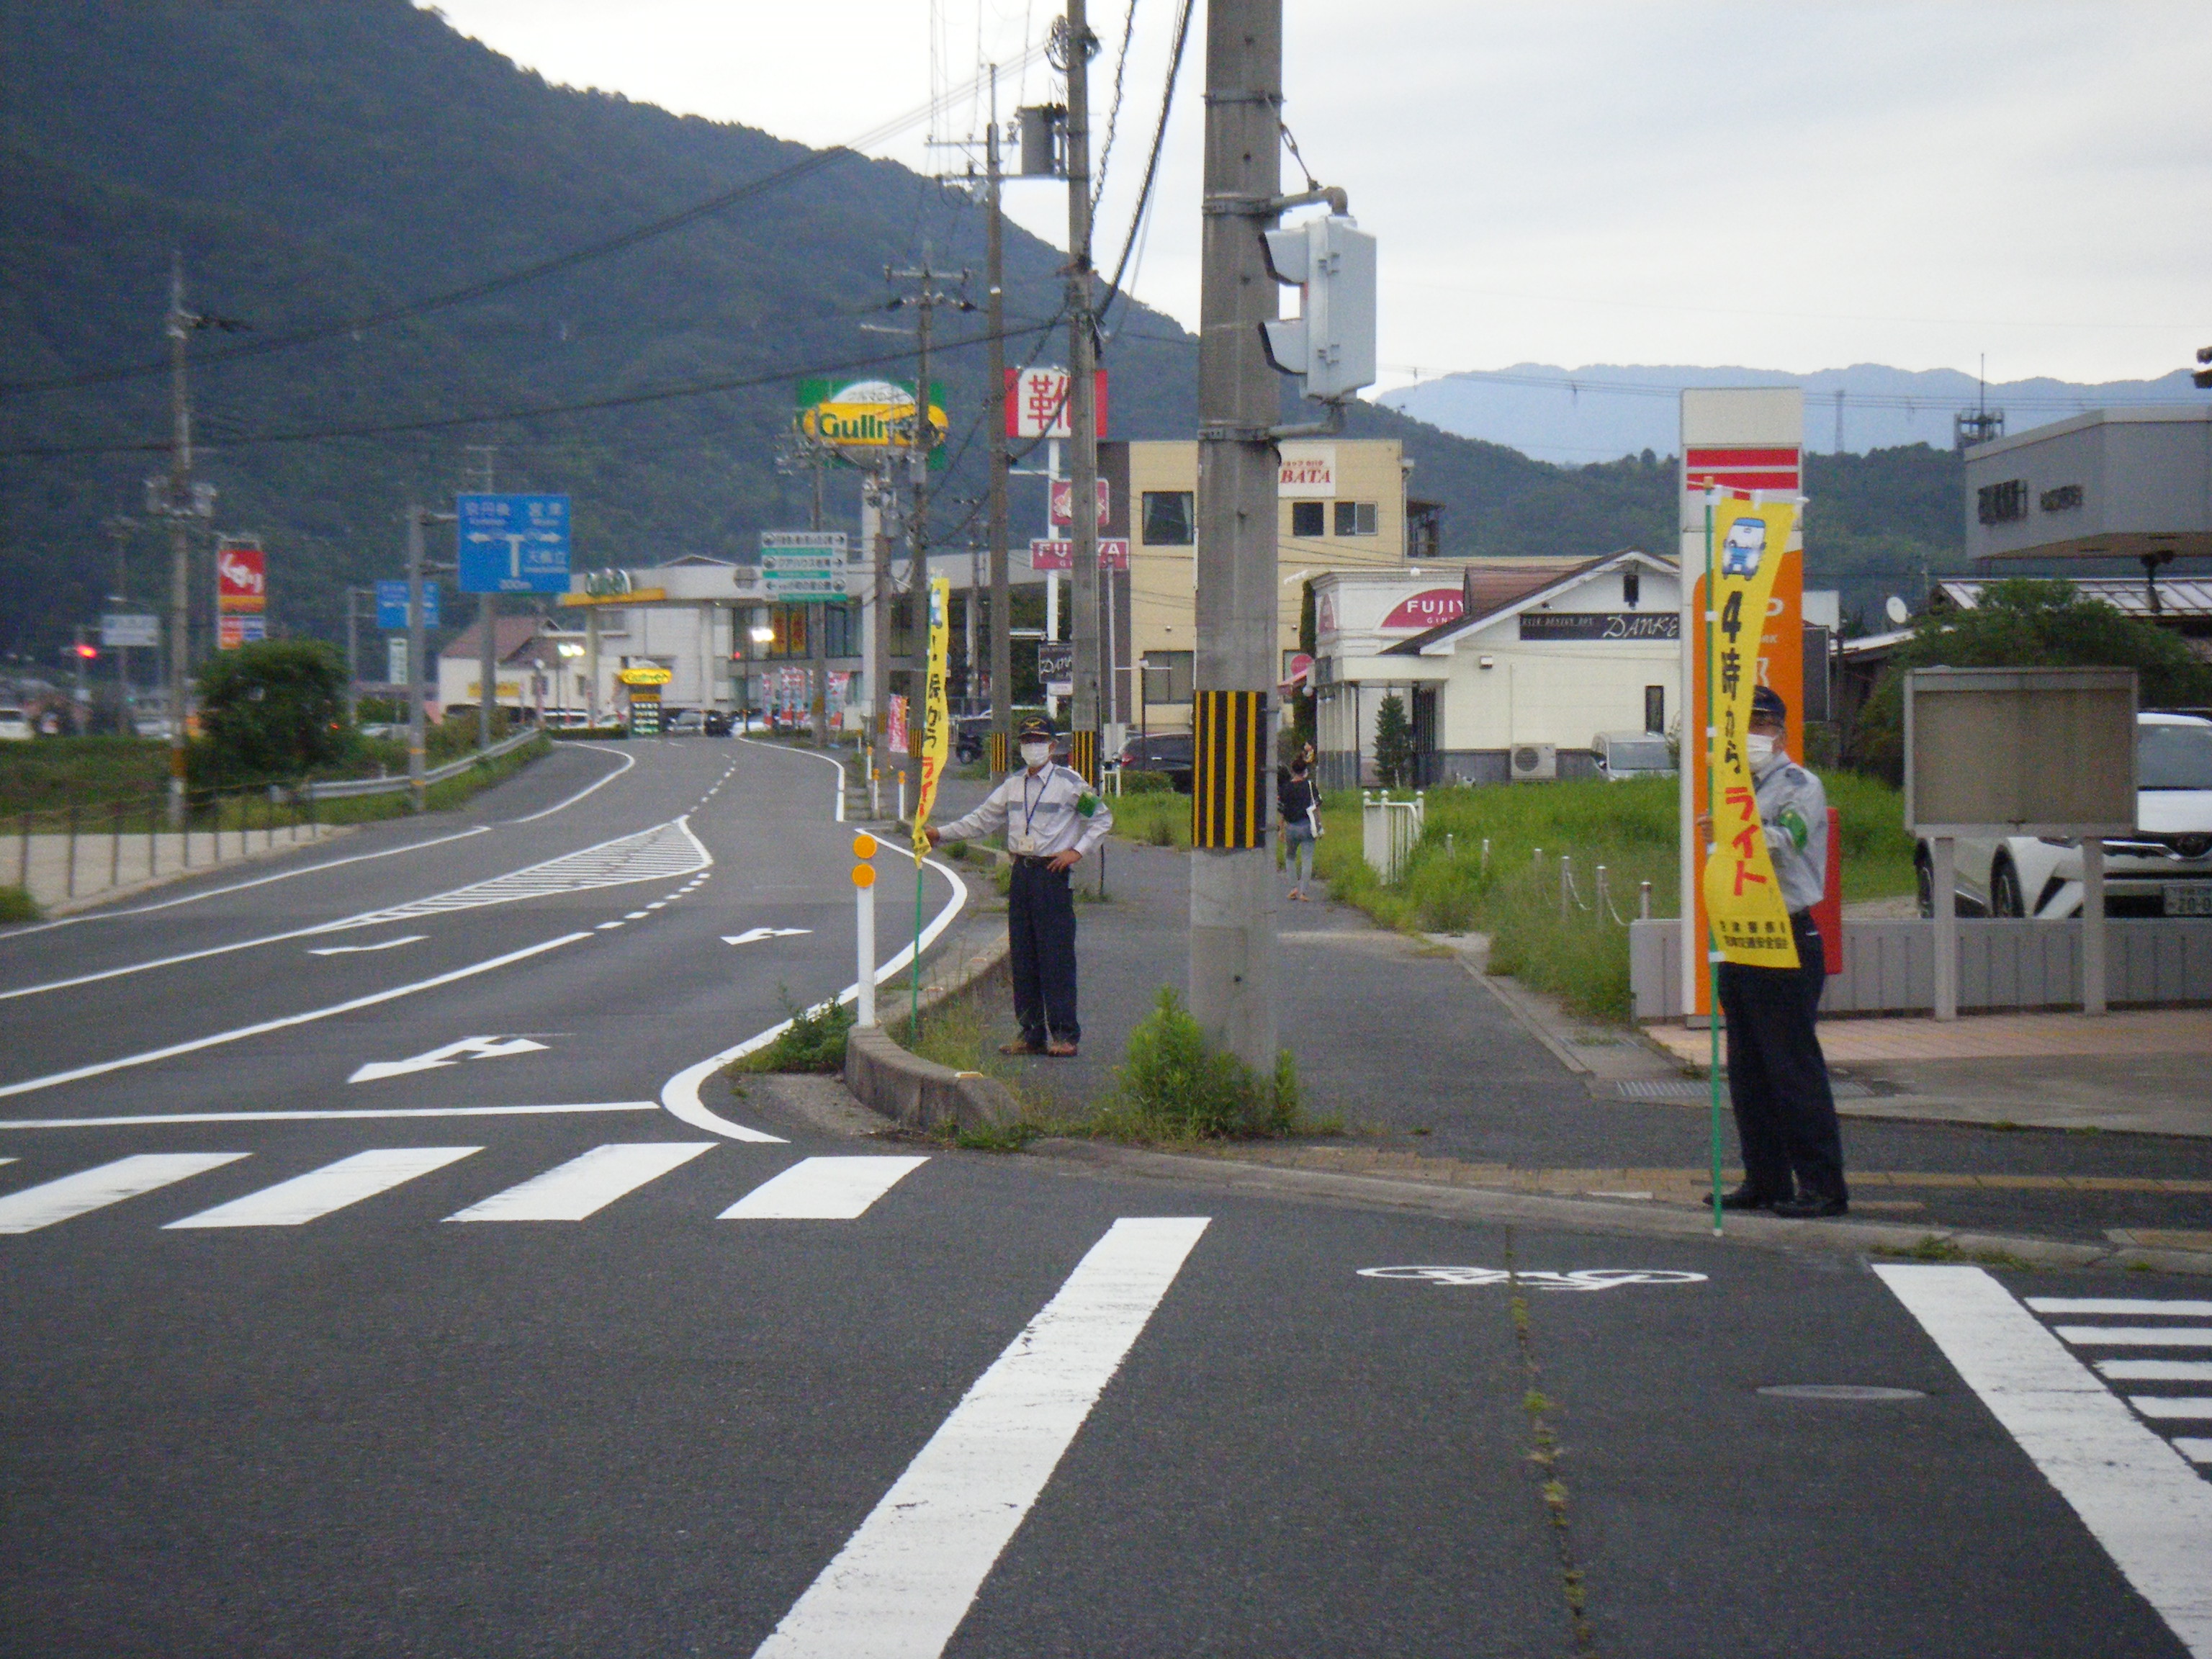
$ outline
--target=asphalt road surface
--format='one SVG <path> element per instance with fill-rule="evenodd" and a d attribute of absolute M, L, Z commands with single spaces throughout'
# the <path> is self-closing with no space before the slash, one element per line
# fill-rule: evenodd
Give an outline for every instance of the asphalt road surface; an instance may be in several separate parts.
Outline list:
<path fill-rule="evenodd" d="M 463 813 L 368 830 L 287 862 L 220 874 L 85 920 L 0 935 L 1 1316 L 0 1653 L 30 1656 L 938 1655 L 2212 1656 L 2212 1300 L 2185 1279 L 2004 1273 L 1471 1224 L 1238 1195 L 1066 1164 L 847 1136 L 703 1081 L 710 1060 L 853 979 L 849 861 L 823 762 L 765 746 L 699 739 L 560 751 Z M 933 872 L 924 909 L 945 915 L 961 895 Z"/>

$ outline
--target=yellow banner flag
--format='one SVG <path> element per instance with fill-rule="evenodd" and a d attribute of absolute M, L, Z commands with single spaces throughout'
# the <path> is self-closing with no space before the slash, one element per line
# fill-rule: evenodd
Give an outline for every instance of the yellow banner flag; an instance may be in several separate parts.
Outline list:
<path fill-rule="evenodd" d="M 1708 761 L 1713 830 L 1703 874 L 1704 895 L 1715 948 L 1725 962 L 1788 969 L 1800 965 L 1786 904 L 1778 890 L 1759 811 L 1745 744 L 1759 663 L 1759 645 L 1776 576 L 1793 530 L 1796 507 L 1789 502 L 1759 505 L 1723 497 L 1711 511 L 1707 584 L 1711 618 L 1707 629 L 1711 706 L 1708 725 Z"/>
<path fill-rule="evenodd" d="M 921 763 L 919 794 L 912 820 L 917 854 L 928 852 L 927 826 L 951 746 L 950 719 L 947 693 L 950 580 L 940 578 L 930 581 L 928 591 L 928 636 L 927 676 L 919 712 L 921 721 L 918 754 Z"/>

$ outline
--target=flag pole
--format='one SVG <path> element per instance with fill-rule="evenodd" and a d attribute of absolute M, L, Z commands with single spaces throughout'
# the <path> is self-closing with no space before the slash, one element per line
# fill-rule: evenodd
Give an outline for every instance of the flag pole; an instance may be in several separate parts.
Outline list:
<path fill-rule="evenodd" d="M 1706 960 L 1709 994 L 1710 1153 L 1713 1230 L 1717 1237 L 1724 1233 L 1722 1183 L 1721 1073 L 1721 1011 L 1718 991 L 1718 945 L 1711 911 L 1707 915 Z M 1717 682 L 1716 638 L 1717 629 L 1712 536 L 1715 490 L 1707 489 L 1705 501 L 1704 629 L 1706 644 L 1705 748 L 1706 817 L 1717 823 L 1716 776 L 1713 757 L 1717 726 L 1715 711 Z M 1705 862 L 1710 860 L 1713 848 L 1709 838 L 1698 869 L 1701 886 Z M 1693 902 L 1695 896 L 1686 896 L 1686 902 Z"/>

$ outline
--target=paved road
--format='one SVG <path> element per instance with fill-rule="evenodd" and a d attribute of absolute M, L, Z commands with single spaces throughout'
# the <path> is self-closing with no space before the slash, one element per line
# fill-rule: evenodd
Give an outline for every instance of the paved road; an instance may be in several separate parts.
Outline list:
<path fill-rule="evenodd" d="M 5 1458 L 0 1458 L 0 1653 L 30 1655 L 1804 1654 L 1929 1656 L 2212 1654 L 2212 1487 L 2185 1459 L 2212 1424 L 2166 1413 L 2212 1394 L 2212 1306 L 2155 1276 L 2028 1276 L 1473 1225 L 1243 1196 L 1093 1169 L 842 1135 L 803 1114 L 708 1086 L 688 1118 L 663 1102 L 686 1068 L 849 980 L 844 851 L 818 760 L 701 739 L 621 750 L 635 765 L 567 806 L 617 761 L 568 749 L 459 819 L 376 830 L 264 874 L 285 878 L 136 915 L 0 939 L 0 994 L 107 972 L 69 988 L 0 1000 L 8 1120 L 159 1119 L 0 1131 Z M 1790 1398 L 1762 1389 L 1836 1382 L 1911 1391 L 1878 1401 Z M 1543 1431 L 1560 1439 L 1561 1528 L 1528 1459 Z M 470 1038 L 495 1053 L 347 1082 Z M 1565 1575 L 1580 1573 L 1591 1629 L 1582 1650 L 1565 1612 Z M 535 867 L 541 872 L 465 908 L 441 896 Z M 388 920 L 224 949 L 390 909 Z M 727 946 L 757 926 L 814 930 Z M 479 1114 L 528 1104 L 629 1109 Z"/>

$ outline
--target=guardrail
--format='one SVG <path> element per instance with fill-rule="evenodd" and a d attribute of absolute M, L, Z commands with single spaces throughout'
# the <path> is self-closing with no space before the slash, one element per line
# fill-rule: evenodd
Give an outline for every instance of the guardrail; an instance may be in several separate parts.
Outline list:
<path fill-rule="evenodd" d="M 302 786 L 299 793 L 308 799 L 331 799 L 364 797 L 401 791 L 410 787 L 411 779 L 404 775 L 384 778 L 317 781 Z M 458 760 L 425 771 L 423 781 L 428 787 L 462 775 L 482 761 L 492 759 L 520 748 L 540 735 L 534 726 L 482 750 L 475 750 Z"/>

